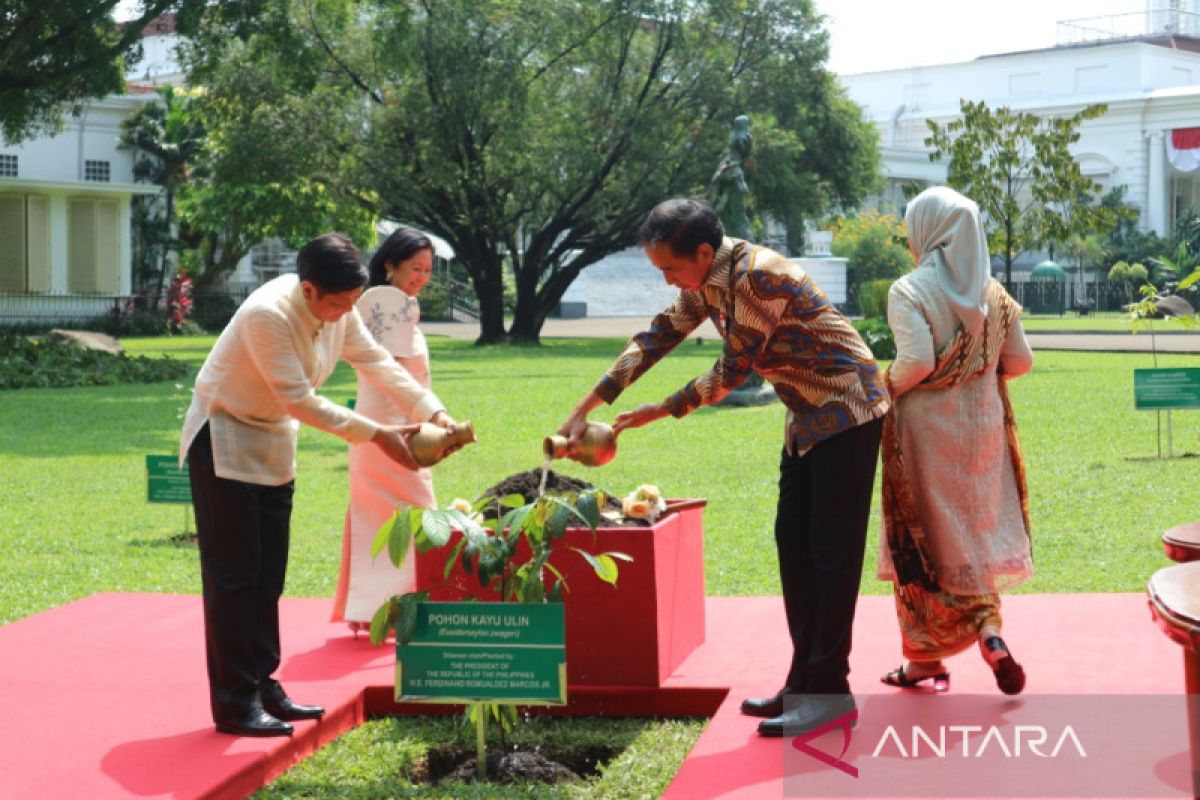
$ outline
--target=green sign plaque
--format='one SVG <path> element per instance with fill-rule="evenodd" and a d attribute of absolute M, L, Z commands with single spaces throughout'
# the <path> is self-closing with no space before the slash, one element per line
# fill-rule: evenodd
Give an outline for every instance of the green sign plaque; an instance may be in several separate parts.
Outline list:
<path fill-rule="evenodd" d="M 1155 368 L 1155 369 L 1134 369 L 1134 384 L 1135 408 L 1141 410 L 1200 409 L 1200 368 Z"/>
<path fill-rule="evenodd" d="M 190 504 L 192 500 L 189 476 L 187 468 L 178 468 L 178 455 L 146 455 L 146 464 L 148 479 L 148 501 L 154 503 L 173 503 Z"/>
<path fill-rule="evenodd" d="M 566 704 L 565 622 L 562 604 L 462 603 L 419 603 L 415 631 L 409 643 L 397 646 L 395 698 L 399 701 L 430 700 L 441 702 L 499 701 L 508 703 L 557 705 Z"/>

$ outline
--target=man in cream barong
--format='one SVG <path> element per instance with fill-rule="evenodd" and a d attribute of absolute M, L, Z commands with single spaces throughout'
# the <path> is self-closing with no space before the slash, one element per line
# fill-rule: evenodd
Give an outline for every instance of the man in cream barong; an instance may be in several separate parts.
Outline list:
<path fill-rule="evenodd" d="M 217 341 L 197 376 L 194 394 L 181 434 L 181 460 L 187 458 L 197 523 L 203 585 L 206 650 L 212 715 L 218 731 L 245 736 L 284 736 L 293 733 L 290 721 L 320 718 L 323 708 L 293 702 L 273 675 L 280 663 L 278 602 L 283 590 L 287 563 L 298 429 L 300 422 L 334 434 L 360 447 L 378 447 L 407 469 L 417 468 L 406 439 L 416 426 L 381 425 L 316 393 L 342 358 L 392 400 L 409 418 L 453 429 L 454 424 L 435 395 L 412 378 L 368 332 L 354 307 L 368 276 L 356 247 L 341 234 L 324 234 L 305 245 L 297 254 L 297 273 L 281 276 L 261 286 L 243 303 Z"/>

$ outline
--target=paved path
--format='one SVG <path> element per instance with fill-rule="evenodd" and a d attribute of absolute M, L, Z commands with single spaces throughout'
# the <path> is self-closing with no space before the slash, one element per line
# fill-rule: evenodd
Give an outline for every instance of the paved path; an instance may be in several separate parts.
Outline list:
<path fill-rule="evenodd" d="M 1200 353 L 1200 332 L 1182 331 L 1161 332 L 1154 335 L 1144 331 L 1137 334 L 1106 332 L 1065 331 L 1028 333 L 1029 339 L 1035 350 L 1063 350 L 1147 352 Z M 608 338 L 625 339 L 647 328 L 650 317 L 595 317 L 580 319 L 550 319 L 545 324 L 541 333 L 544 338 Z M 427 335 L 440 335 L 458 339 L 474 340 L 479 335 L 478 323 L 460 323 L 426 322 L 420 326 Z M 693 335 L 715 340 L 719 335 L 711 322 L 706 321 Z"/>

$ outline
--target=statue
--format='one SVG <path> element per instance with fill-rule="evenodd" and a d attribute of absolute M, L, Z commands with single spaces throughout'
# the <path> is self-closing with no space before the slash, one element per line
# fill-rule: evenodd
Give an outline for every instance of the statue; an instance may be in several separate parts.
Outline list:
<path fill-rule="evenodd" d="M 734 120 L 729 149 L 718 166 L 710 182 L 714 192 L 713 207 L 723 222 L 727 236 L 750 241 L 752 235 L 746 209 L 746 199 L 749 193 L 743 168 L 749 157 L 753 142 L 749 117 L 745 115 L 738 115 Z M 757 371 L 751 371 L 746 380 L 716 405 L 728 407 L 753 406 L 772 402 L 777 399 L 775 391 Z"/>
<path fill-rule="evenodd" d="M 722 159 L 710 182 L 713 192 L 713 208 L 722 219 L 727 233 L 731 237 L 749 240 L 751 236 L 750 226 L 746 211 L 746 201 L 749 191 L 743 167 L 749 156 L 753 142 L 748 115 L 740 115 L 735 118 L 728 152 Z"/>

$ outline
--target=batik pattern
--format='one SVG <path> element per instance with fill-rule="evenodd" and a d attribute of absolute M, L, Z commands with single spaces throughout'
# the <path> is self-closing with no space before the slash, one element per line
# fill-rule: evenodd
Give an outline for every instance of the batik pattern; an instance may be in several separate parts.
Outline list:
<path fill-rule="evenodd" d="M 706 320 L 711 318 L 725 340 L 724 351 L 711 370 L 694 379 L 663 402 L 673 416 L 681 417 L 702 406 L 716 403 L 756 371 L 769 381 L 788 410 L 785 445 L 793 454 L 802 454 L 820 441 L 885 414 L 890 402 L 875 360 L 853 325 L 829 300 L 802 268 L 776 252 L 727 237 L 716 255 L 704 285 L 698 290 L 682 290 L 673 304 L 654 318 L 648 330 L 634 337 L 596 387 L 597 394 L 609 403 Z"/>

